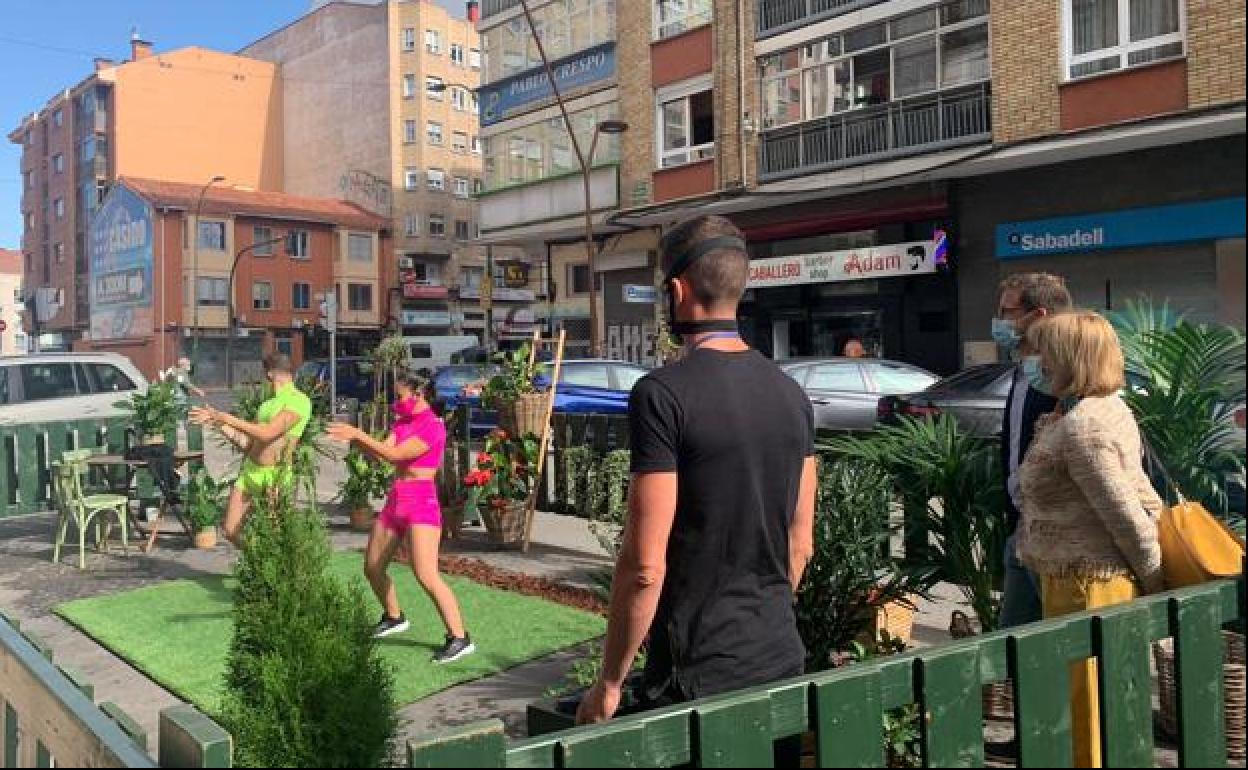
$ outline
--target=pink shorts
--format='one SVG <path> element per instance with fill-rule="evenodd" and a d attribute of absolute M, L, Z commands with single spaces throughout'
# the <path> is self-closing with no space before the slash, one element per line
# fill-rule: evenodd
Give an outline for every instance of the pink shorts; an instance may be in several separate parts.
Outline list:
<path fill-rule="evenodd" d="M 433 480 L 417 479 L 401 479 L 394 483 L 389 493 L 384 507 L 378 519 L 386 529 L 398 535 L 406 534 L 412 527 L 424 527 L 441 528 L 442 520 L 436 485 Z"/>

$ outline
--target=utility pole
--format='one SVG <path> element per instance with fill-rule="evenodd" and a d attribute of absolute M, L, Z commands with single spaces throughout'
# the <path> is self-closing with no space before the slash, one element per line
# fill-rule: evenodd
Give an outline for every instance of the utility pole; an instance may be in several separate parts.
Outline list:
<path fill-rule="evenodd" d="M 329 357 L 331 390 L 330 407 L 331 416 L 336 414 L 337 377 L 336 358 L 337 302 L 336 293 L 332 289 L 325 291 L 323 300 L 320 305 L 321 325 L 328 331 L 330 339 L 329 343 L 330 351 Z"/>
<path fill-rule="evenodd" d="M 486 349 L 488 354 L 491 350 L 492 344 L 496 342 L 493 330 L 493 283 L 494 263 L 493 246 L 487 246 L 486 267 L 480 289 L 480 300 L 484 313 L 485 330 L 483 336 L 483 345 Z"/>

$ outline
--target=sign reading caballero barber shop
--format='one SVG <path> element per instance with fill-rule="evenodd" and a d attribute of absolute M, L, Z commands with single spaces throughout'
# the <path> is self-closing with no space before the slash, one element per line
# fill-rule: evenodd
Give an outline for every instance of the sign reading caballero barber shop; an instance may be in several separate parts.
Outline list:
<path fill-rule="evenodd" d="M 748 288 L 763 288 L 926 274 L 936 273 L 941 262 L 938 252 L 939 241 L 921 241 L 849 250 L 817 253 L 787 257 L 752 260 Z"/>
<path fill-rule="evenodd" d="M 480 89 L 481 121 L 484 126 L 501 122 L 523 111 L 525 107 L 553 97 L 554 92 L 544 67 L 538 67 Z M 552 63 L 552 69 L 561 94 L 609 79 L 615 74 L 615 42 L 607 42 Z"/>

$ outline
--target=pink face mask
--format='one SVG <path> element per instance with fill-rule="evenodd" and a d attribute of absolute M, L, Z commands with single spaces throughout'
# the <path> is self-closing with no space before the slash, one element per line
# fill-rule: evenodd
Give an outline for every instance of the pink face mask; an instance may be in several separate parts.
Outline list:
<path fill-rule="evenodd" d="M 402 420 L 410 420 L 418 413 L 417 404 L 417 400 L 413 397 L 394 402 L 393 412 L 397 419 Z"/>

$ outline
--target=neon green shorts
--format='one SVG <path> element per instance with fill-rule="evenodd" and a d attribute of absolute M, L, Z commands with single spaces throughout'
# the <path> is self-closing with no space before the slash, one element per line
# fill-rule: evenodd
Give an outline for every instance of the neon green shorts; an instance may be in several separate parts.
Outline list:
<path fill-rule="evenodd" d="M 270 489 L 276 487 L 289 487 L 293 480 L 289 467 L 284 465 L 268 466 L 260 466 L 249 460 L 244 460 L 239 476 L 234 487 L 241 490 L 250 498 L 256 498 L 265 494 Z"/>

